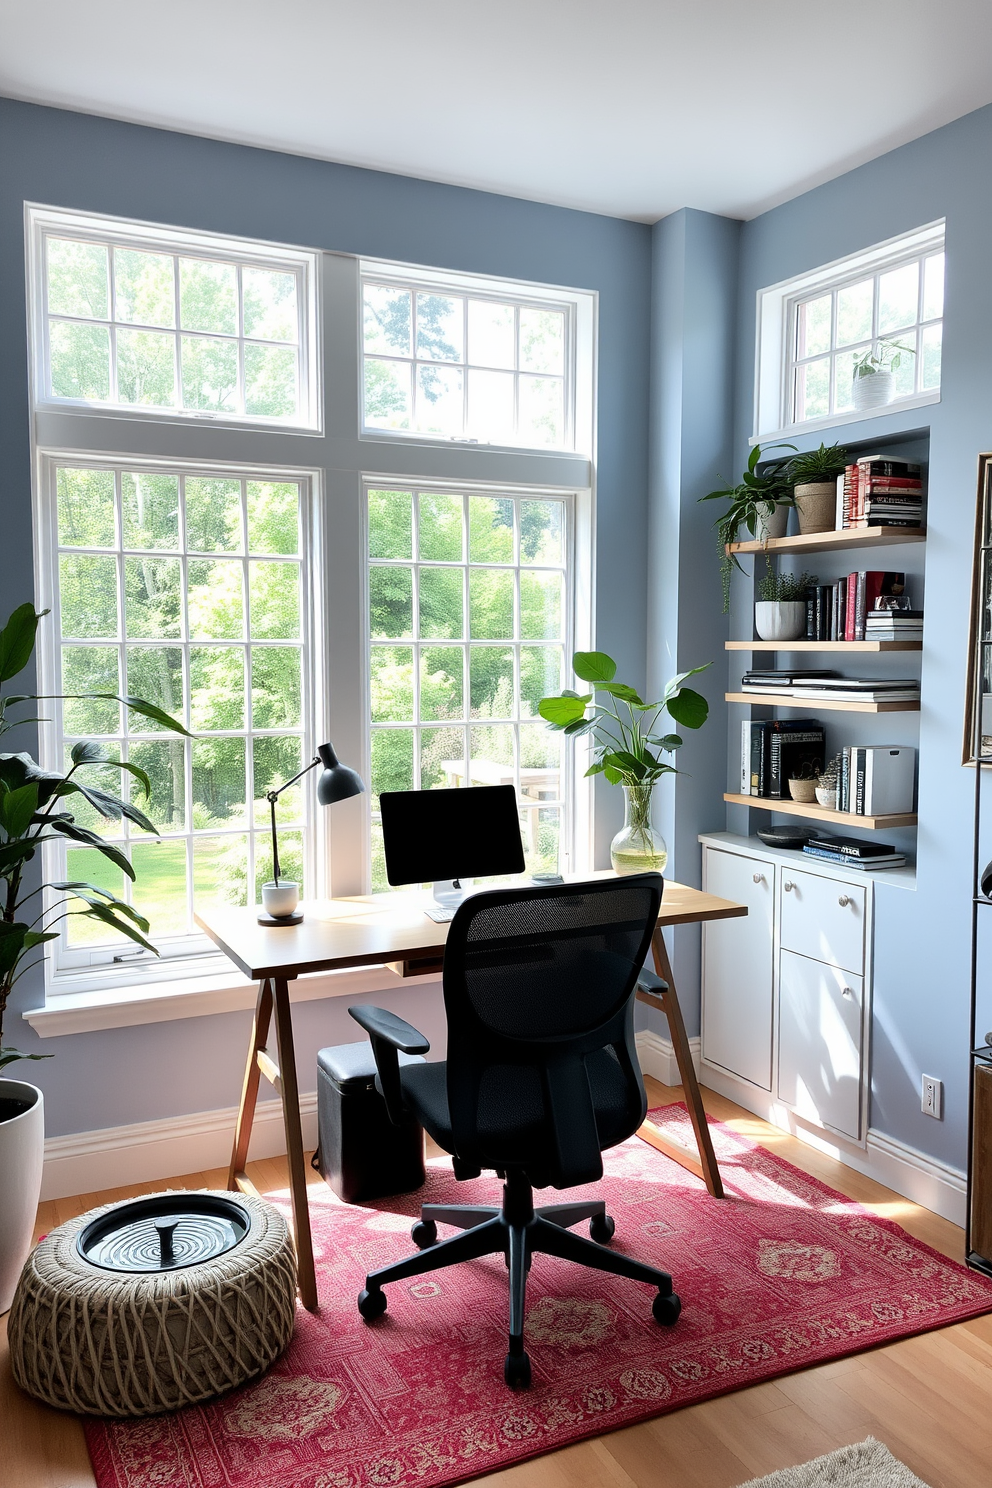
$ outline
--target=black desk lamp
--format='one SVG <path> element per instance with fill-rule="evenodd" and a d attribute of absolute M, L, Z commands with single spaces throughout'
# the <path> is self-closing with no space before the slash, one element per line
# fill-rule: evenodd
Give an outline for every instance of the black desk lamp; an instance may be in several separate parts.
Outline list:
<path fill-rule="evenodd" d="M 276 816 L 276 803 L 280 794 L 318 765 L 324 765 L 317 783 L 317 800 L 320 805 L 327 806 L 364 792 L 365 786 L 358 772 L 340 763 L 331 742 L 318 745 L 314 759 L 300 771 L 278 788 L 267 792 L 266 798 L 270 805 L 273 860 L 273 881 L 262 886 L 263 909 L 257 916 L 259 923 L 267 926 L 297 924 L 303 921 L 303 913 L 298 909 L 299 885 L 293 881 L 280 880 Z"/>

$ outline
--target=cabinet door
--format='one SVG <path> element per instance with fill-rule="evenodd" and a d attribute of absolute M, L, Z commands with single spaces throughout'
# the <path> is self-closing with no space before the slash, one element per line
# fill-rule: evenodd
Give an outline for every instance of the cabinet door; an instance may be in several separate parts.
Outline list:
<path fill-rule="evenodd" d="M 783 949 L 780 960 L 778 1096 L 805 1119 L 831 1128 L 856 1140 L 860 1139 L 863 1067 L 863 979 L 837 968 Z"/>
<path fill-rule="evenodd" d="M 704 852 L 704 884 L 709 893 L 747 904 L 748 917 L 704 924 L 703 934 L 702 1058 L 742 1077 L 765 1090 L 771 1089 L 773 1014 L 773 958 L 772 935 L 775 865 L 739 854 L 708 848 Z"/>
<path fill-rule="evenodd" d="M 864 969 L 865 909 L 866 888 L 811 873 L 781 868 L 781 943 L 783 948 L 818 961 L 829 963 L 860 975 Z"/>

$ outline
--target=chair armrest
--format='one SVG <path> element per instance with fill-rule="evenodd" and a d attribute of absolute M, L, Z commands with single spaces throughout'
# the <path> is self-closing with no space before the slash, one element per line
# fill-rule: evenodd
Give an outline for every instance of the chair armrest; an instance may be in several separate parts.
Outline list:
<path fill-rule="evenodd" d="M 398 1051 L 411 1055 L 428 1053 L 430 1046 L 429 1041 L 411 1025 L 386 1009 L 359 1005 L 347 1008 L 351 1017 L 369 1033 L 380 1086 L 390 1121 L 393 1125 L 402 1125 L 406 1117 L 406 1110 L 399 1073 Z"/>
<path fill-rule="evenodd" d="M 647 968 L 642 968 L 637 981 L 637 990 L 653 997 L 659 997 L 669 990 L 668 983 Z"/>
<path fill-rule="evenodd" d="M 426 1037 L 407 1022 L 386 1009 L 359 1005 L 348 1008 L 349 1015 L 375 1039 L 383 1040 L 395 1048 L 409 1055 L 426 1054 L 430 1049 L 430 1044 Z"/>

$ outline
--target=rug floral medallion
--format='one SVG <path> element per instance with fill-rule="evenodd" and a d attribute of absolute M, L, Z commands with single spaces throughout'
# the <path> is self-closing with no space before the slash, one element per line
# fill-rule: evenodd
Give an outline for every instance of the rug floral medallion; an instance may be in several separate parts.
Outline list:
<path fill-rule="evenodd" d="M 606 1180 L 567 1197 L 604 1197 L 617 1225 L 613 1247 L 670 1271 L 684 1307 L 673 1329 L 653 1322 L 649 1287 L 537 1255 L 529 1277 L 525 1337 L 533 1368 L 533 1388 L 514 1394 L 502 1382 L 507 1323 L 507 1272 L 501 1256 L 470 1263 L 390 1286 L 388 1311 L 371 1325 L 360 1320 L 355 1303 L 366 1273 L 410 1253 L 409 1225 L 421 1202 L 499 1202 L 500 1186 L 494 1176 L 457 1184 L 446 1161 L 433 1162 L 423 1190 L 367 1208 L 346 1207 L 327 1190 L 310 1189 L 320 1302 L 317 1316 L 299 1309 L 296 1332 L 287 1352 L 261 1380 L 210 1405 L 132 1423 L 87 1423 L 87 1438 L 99 1488 L 439 1488 L 681 1406 L 992 1310 L 992 1285 L 723 1125 L 711 1125 L 728 1197 L 715 1201 L 696 1178 L 635 1137 L 605 1155 Z M 652 1111 L 652 1119 L 688 1146 L 693 1139 L 683 1107 Z"/>

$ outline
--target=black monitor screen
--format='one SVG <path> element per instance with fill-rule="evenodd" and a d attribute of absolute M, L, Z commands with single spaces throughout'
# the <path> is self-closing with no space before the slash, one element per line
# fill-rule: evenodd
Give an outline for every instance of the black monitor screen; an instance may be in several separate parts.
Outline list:
<path fill-rule="evenodd" d="M 514 789 L 512 785 L 380 793 L 380 802 L 387 881 L 394 886 L 415 883 L 521 873 L 524 869 L 524 858 Z"/>

